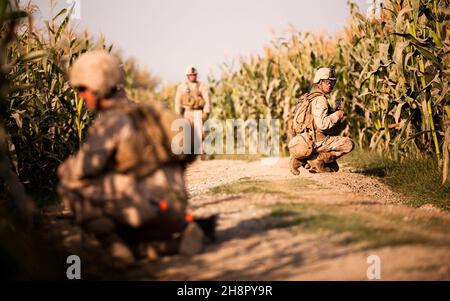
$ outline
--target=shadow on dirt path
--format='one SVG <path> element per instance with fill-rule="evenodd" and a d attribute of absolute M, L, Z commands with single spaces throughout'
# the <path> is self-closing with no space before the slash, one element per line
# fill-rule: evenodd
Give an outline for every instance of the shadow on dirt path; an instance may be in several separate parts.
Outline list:
<path fill-rule="evenodd" d="M 263 164 L 259 161 L 217 160 L 204 161 L 198 160 L 187 169 L 186 177 L 190 199 L 189 209 L 196 217 L 219 213 L 219 217 L 216 242 L 207 246 L 203 252 L 191 257 L 177 255 L 161 257 L 155 261 L 143 261 L 133 266 L 113 268 L 105 267 L 99 263 L 106 260 L 95 242 L 88 237 L 81 238 L 81 232 L 71 221 L 69 217 L 58 211 L 48 214 L 53 216 L 50 228 L 57 228 L 65 245 L 71 250 L 89 255 L 92 268 L 89 272 L 95 277 L 96 273 L 107 273 L 109 279 L 180 280 L 367 280 L 367 256 L 374 255 L 380 256 L 382 280 L 450 280 L 450 214 L 433 207 L 411 208 L 400 203 L 402 196 L 397 195 L 375 178 L 352 172 L 344 166 L 337 174 L 311 174 L 303 169 L 298 177 L 289 174 L 287 157 L 272 165 Z"/>

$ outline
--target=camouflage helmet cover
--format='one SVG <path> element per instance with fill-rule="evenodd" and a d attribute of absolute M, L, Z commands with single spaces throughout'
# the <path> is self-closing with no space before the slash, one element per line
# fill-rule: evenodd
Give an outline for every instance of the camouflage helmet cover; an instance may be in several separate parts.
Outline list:
<path fill-rule="evenodd" d="M 313 83 L 317 84 L 321 80 L 334 80 L 335 82 L 336 78 L 334 72 L 334 70 L 330 68 L 322 68 L 318 69 L 315 75 Z"/>
<path fill-rule="evenodd" d="M 186 69 L 185 74 L 188 75 L 197 74 L 197 70 L 196 68 L 192 66 L 188 66 Z"/>
<path fill-rule="evenodd" d="M 114 56 L 103 50 L 97 50 L 82 54 L 74 63 L 69 74 L 69 82 L 72 87 L 78 87 L 83 86 L 90 89 L 97 94 L 98 97 L 105 97 L 124 82 L 124 76 L 120 66 L 119 60 Z"/>

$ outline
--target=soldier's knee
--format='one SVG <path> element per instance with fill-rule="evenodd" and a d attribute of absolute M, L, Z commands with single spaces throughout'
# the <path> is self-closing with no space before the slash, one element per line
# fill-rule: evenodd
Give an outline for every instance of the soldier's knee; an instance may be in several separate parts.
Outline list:
<path fill-rule="evenodd" d="M 353 141 L 353 140 L 348 137 L 346 137 L 345 140 L 343 150 L 343 152 L 347 154 L 348 153 L 349 153 L 354 149 L 355 145 Z"/>

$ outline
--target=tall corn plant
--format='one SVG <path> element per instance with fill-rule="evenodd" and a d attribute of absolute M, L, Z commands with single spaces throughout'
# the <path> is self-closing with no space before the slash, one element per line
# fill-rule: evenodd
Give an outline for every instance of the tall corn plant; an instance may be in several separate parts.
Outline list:
<path fill-rule="evenodd" d="M 156 89 L 160 83 L 160 79 L 152 74 L 146 70 L 141 68 L 134 59 L 130 58 L 124 62 L 123 67 L 125 74 L 125 87 L 127 94 L 129 98 L 138 102 L 144 102 L 153 101 L 158 98 L 156 94 Z"/>
<path fill-rule="evenodd" d="M 14 164 L 16 173 L 25 185 L 28 191 L 41 197 L 52 196 L 56 182 L 56 169 L 67 156 L 77 150 L 84 137 L 87 127 L 90 123 L 91 117 L 85 108 L 83 102 L 69 85 L 66 76 L 71 64 L 83 53 L 93 49 L 105 49 L 111 52 L 112 46 L 106 48 L 103 37 L 98 38 L 94 44 L 87 32 L 79 33 L 75 31 L 70 22 L 70 11 L 64 8 L 50 20 L 44 22 L 45 27 L 41 29 L 33 27 L 31 22 L 22 22 L 19 29 L 15 31 L 15 41 L 7 49 L 8 64 L 12 66 L 9 70 L 7 76 L 12 85 L 7 97 L 2 104 L 6 130 L 9 134 L 9 142 L 11 158 Z M 160 80 L 141 68 L 132 60 L 128 60 L 123 65 L 126 77 L 126 88 L 130 97 L 142 101 L 155 99 L 155 89 Z M 33 6 L 25 8 L 31 17 L 33 11 Z"/>
<path fill-rule="evenodd" d="M 233 118 L 276 119 L 285 120 L 281 125 L 283 137 L 282 142 L 283 150 L 287 149 L 287 142 L 290 138 L 288 122 L 291 109 L 300 95 L 310 90 L 310 84 L 315 68 L 332 63 L 330 54 L 334 48 L 334 42 L 327 37 L 300 33 L 292 35 L 291 40 L 280 39 L 273 42 L 271 46 L 266 47 L 263 56 L 240 57 L 238 70 L 234 71 L 234 65 L 230 63 L 222 65 L 222 75 L 220 80 L 210 79 L 215 116 L 222 119 Z"/>
<path fill-rule="evenodd" d="M 54 191 L 56 180 L 56 169 L 60 162 L 77 148 L 82 140 L 84 131 L 89 120 L 89 116 L 84 108 L 83 103 L 69 86 L 65 77 L 65 72 L 73 61 L 82 53 L 93 47 L 87 35 L 81 36 L 76 34 L 69 26 L 69 12 L 64 9 L 57 14 L 53 19 L 45 22 L 46 27 L 44 31 L 33 29 L 31 22 L 22 22 L 20 27 L 15 33 L 17 42 L 11 44 L 8 48 L 8 62 L 13 66 L 7 75 L 8 80 L 13 84 L 9 92 L 8 98 L 3 100 L 3 115 L 6 129 L 9 134 L 9 142 L 12 160 L 19 177 L 29 191 L 40 196 L 45 196 Z"/>
<path fill-rule="evenodd" d="M 55 279 L 60 268 L 54 264 L 55 252 L 43 247 L 45 244 L 40 234 L 34 226 L 33 219 L 36 213 L 34 203 L 27 195 L 22 184 L 18 179 L 16 173 L 12 171 L 7 144 L 7 134 L 4 128 L 5 104 L 10 88 L 10 82 L 7 76 L 17 61 L 12 62 L 8 56 L 8 47 L 16 41 L 14 33 L 20 21 L 28 17 L 27 13 L 19 8 L 18 1 L 6 0 L 0 0 L 0 108 L 1 112 L 0 125 L 0 185 L 2 186 L 0 208 L 0 262 L 2 278 L 18 280 L 43 279 Z M 3 191 L 9 192 L 6 196 Z"/>
<path fill-rule="evenodd" d="M 22 184 L 15 173 L 12 169 L 12 165 L 10 160 L 4 119 L 2 118 L 5 114 L 5 109 L 3 105 L 4 100 L 6 99 L 10 89 L 10 83 L 6 76 L 10 71 L 12 67 L 8 62 L 8 55 L 7 48 L 14 40 L 14 32 L 18 23 L 27 16 L 26 12 L 20 10 L 17 2 L 5 0 L 0 0 L 0 28 L 1 33 L 0 44 L 0 100 L 1 102 L 0 107 L 0 176 L 2 188 L 9 193 L 9 198 L 2 193 L 1 196 L 4 202 L 4 198 L 11 199 L 12 203 L 10 207 L 14 208 L 18 208 L 19 218 L 21 225 L 25 224 L 28 228 L 32 226 L 35 209 L 34 202 L 28 197 Z M 0 208 L 0 215 L 4 214 L 3 208 Z M 3 229 L 0 229 L 1 235 L 3 235 Z"/>
<path fill-rule="evenodd" d="M 448 122 L 449 90 L 448 86 L 449 64 L 448 52 L 450 44 L 448 33 L 449 17 L 448 13 L 449 1 L 390 0 L 384 2 L 380 18 L 368 18 L 363 15 L 351 4 L 352 23 L 346 29 L 346 34 L 338 45 L 338 51 L 343 57 L 338 61 L 342 64 L 339 72 L 343 78 L 337 89 L 353 101 L 348 111 L 348 118 L 352 134 L 357 137 L 360 144 L 379 151 L 389 151 L 397 159 L 409 156 L 415 156 L 425 153 L 432 153 L 443 166 L 443 181 L 447 178 L 448 154 Z M 440 161 L 443 152 L 445 161 Z"/>
<path fill-rule="evenodd" d="M 318 67 L 335 65 L 338 81 L 331 100 L 338 95 L 346 97 L 346 125 L 344 135 L 350 134 L 360 146 L 390 154 L 397 159 L 431 153 L 443 164 L 443 182 L 448 174 L 449 121 L 450 117 L 448 78 L 449 74 L 449 0 L 386 0 L 380 17 L 370 18 L 365 16 L 350 2 L 351 20 L 342 33 L 333 39 L 314 34 L 294 33 L 289 41 L 281 39 L 266 48 L 264 55 L 241 59 L 236 71 L 231 64 L 224 64 L 221 79 L 211 79 L 216 116 L 222 118 L 279 118 L 284 120 L 282 128 L 285 148 L 290 138 L 288 122 L 291 108 L 299 95 L 310 90 L 314 72 Z"/>

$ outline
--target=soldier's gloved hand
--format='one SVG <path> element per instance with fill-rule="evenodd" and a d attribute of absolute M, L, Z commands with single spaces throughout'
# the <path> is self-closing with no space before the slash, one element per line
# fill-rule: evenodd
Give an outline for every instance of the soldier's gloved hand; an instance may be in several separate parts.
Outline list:
<path fill-rule="evenodd" d="M 344 115 L 344 111 L 343 110 L 339 110 L 334 113 L 334 115 L 335 113 L 338 118 L 338 120 L 342 119 Z"/>

